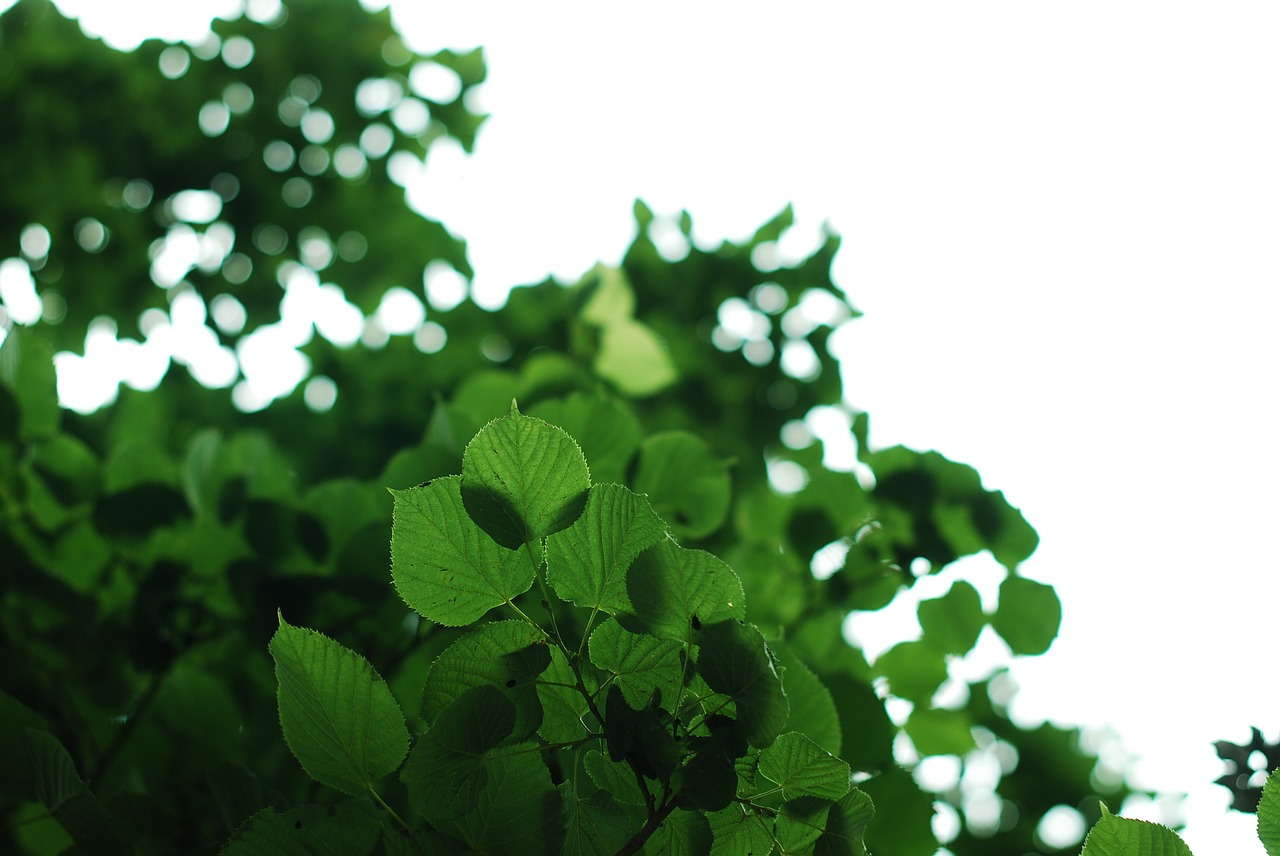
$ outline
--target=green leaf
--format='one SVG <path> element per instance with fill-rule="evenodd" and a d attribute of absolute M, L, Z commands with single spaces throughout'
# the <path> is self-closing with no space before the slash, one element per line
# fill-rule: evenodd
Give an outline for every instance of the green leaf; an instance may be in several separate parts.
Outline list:
<path fill-rule="evenodd" d="M 467 514 L 499 544 L 512 549 L 570 526 L 582 512 L 590 482 L 586 461 L 576 442 L 564 431 L 541 420 L 520 414 L 513 400 L 510 414 L 490 422 L 469 443 L 464 453 L 461 491 Z"/>
<path fill-rule="evenodd" d="M 566 826 L 565 839 L 562 851 L 563 856 L 592 856 L 618 853 L 632 835 L 631 823 L 626 811 L 604 790 L 598 790 L 585 799 L 577 794 L 569 781 L 564 781 L 559 787 L 566 809 Z"/>
<path fill-rule="evenodd" d="M 421 716 L 429 723 L 433 723 L 441 711 L 470 688 L 484 685 L 500 688 L 516 708 L 517 716 L 513 731 L 517 740 L 527 738 L 540 726 L 543 714 L 536 690 L 536 680 L 549 666 L 551 658 L 545 634 L 539 629 L 519 620 L 507 620 L 483 625 L 452 643 L 433 663 L 425 684 Z"/>
<path fill-rule="evenodd" d="M 632 397 L 643 397 L 653 395 L 676 381 L 679 375 L 665 342 L 648 326 L 637 320 L 628 318 L 614 321 L 603 327 L 593 367 L 598 375 L 613 384 L 623 394 Z"/>
<path fill-rule="evenodd" d="M 461 493 L 462 477 L 450 476 L 408 490 L 392 490 L 394 505 L 391 550 L 393 580 L 400 595 L 410 607 L 432 621 L 449 626 L 472 624 L 491 609 L 527 591 L 533 584 L 535 570 L 527 555 L 501 548 L 470 519 L 465 510 Z"/>
<path fill-rule="evenodd" d="M 947 677 L 947 666 L 945 655 L 921 639 L 900 643 L 882 654 L 875 662 L 875 671 L 888 679 L 890 691 L 896 696 L 918 703 L 927 702 Z"/>
<path fill-rule="evenodd" d="M 434 822 L 463 815 L 475 808 L 490 778 L 490 768 L 498 746 L 511 734 L 516 722 L 516 707 L 496 688 L 488 686 L 470 688 L 440 712 L 433 725 L 417 742 L 401 772 L 411 803 L 425 817 Z"/>
<path fill-rule="evenodd" d="M 1014 654 L 1033 656 L 1045 653 L 1057 636 L 1062 616 L 1061 603 L 1052 586 L 1010 574 L 1000 586 L 998 610 L 990 619 L 991 625 L 1008 644 Z"/>
<path fill-rule="evenodd" d="M 1191 851 L 1174 831 L 1155 823 L 1118 817 L 1112 814 L 1102 805 L 1102 816 L 1086 837 L 1081 856 L 1192 856 Z"/>
<path fill-rule="evenodd" d="M 83 852 L 105 856 L 129 853 L 133 850 L 112 821 L 103 805 L 80 777 L 70 755 L 59 740 L 46 732 L 27 728 L 23 737 L 35 783 L 38 798 L 77 844 Z"/>
<path fill-rule="evenodd" d="M 808 666 L 796 656 L 788 645 L 778 642 L 770 642 L 770 649 L 783 669 L 784 689 L 789 700 L 790 710 L 785 729 L 789 731 L 799 731 L 833 755 L 839 755 L 842 747 L 842 731 L 840 721 L 840 713 L 829 689 Z"/>
<path fill-rule="evenodd" d="M 1280 856 L 1280 768 L 1270 774 L 1263 788 L 1263 792 L 1258 807 L 1258 837 L 1263 844 L 1268 856 Z"/>
<path fill-rule="evenodd" d="M 772 824 L 756 812 L 740 804 L 734 804 L 720 811 L 710 812 L 706 815 L 713 834 L 714 842 L 709 856 L 766 856 L 773 851 L 774 840 L 771 828 Z"/>
<path fill-rule="evenodd" d="M 613 761 L 605 754 L 593 749 L 584 754 L 583 763 L 593 783 L 600 789 L 609 793 L 621 804 L 632 806 L 640 806 L 645 804 L 645 800 L 631 768 L 626 763 Z"/>
<path fill-rule="evenodd" d="M 913 710 L 904 727 L 906 733 L 922 756 L 945 755 L 963 756 L 975 746 L 971 728 L 972 724 L 967 712 L 963 710 L 951 710 L 939 708 L 929 708 L 919 704 Z"/>
<path fill-rule="evenodd" d="M 815 846 L 815 856 L 868 856 L 864 835 L 875 813 L 871 798 L 864 792 L 855 788 L 835 803 L 828 814 L 826 827 Z"/>
<path fill-rule="evenodd" d="M 677 810 L 670 814 L 646 844 L 645 852 L 667 856 L 703 856 L 712 850 L 713 843 L 713 835 L 706 816 L 702 812 Z"/>
<path fill-rule="evenodd" d="M 726 464 L 715 458 L 709 446 L 695 435 L 682 431 L 670 431 L 653 434 L 642 445 L 633 486 L 637 492 L 648 495 L 651 504 L 660 517 L 669 522 L 679 537 L 702 538 L 714 532 L 726 519 L 730 502 L 730 480 Z"/>
<path fill-rule="evenodd" d="M 377 818 L 370 813 L 371 807 L 345 800 L 335 806 L 303 805 L 281 813 L 272 808 L 265 808 L 256 813 L 237 829 L 220 852 L 225 856 L 348 856 L 361 856 L 372 853 L 383 833 Z"/>
<path fill-rule="evenodd" d="M 736 702 L 738 723 L 744 737 L 754 746 L 765 747 L 772 743 L 788 720 L 789 707 L 773 659 L 759 631 L 736 620 L 726 620 L 703 628 L 699 640 L 698 671 L 709 687 L 732 698 Z"/>
<path fill-rule="evenodd" d="M 538 731 L 539 735 L 550 744 L 571 743 L 589 735 L 587 723 L 589 719 L 594 727 L 596 721 L 590 717 L 587 704 L 582 694 L 577 688 L 578 675 L 568 661 L 564 653 L 557 647 L 550 647 L 551 663 L 541 676 L 537 685 L 537 692 L 543 711 L 543 719 Z"/>
<path fill-rule="evenodd" d="M 789 732 L 779 736 L 771 745 L 760 752 L 758 773 L 782 787 L 782 797 L 787 800 L 807 795 L 835 801 L 848 793 L 851 787 L 851 770 L 848 764 L 828 752 L 806 736 L 797 732 Z"/>
<path fill-rule="evenodd" d="M 529 414 L 562 428 L 579 443 L 589 466 L 593 485 L 624 482 L 627 466 L 641 442 L 642 430 L 637 419 L 627 407 L 617 400 L 575 392 L 565 398 L 545 400 L 532 407 Z"/>
<path fill-rule="evenodd" d="M 935 814 L 934 795 L 922 791 L 910 773 L 896 766 L 891 766 L 879 775 L 858 785 L 882 810 L 872 817 L 866 828 L 867 847 L 873 853 L 900 856 L 933 856 L 939 845 L 932 831 L 932 820 Z"/>
<path fill-rule="evenodd" d="M 675 641 L 627 631 L 615 620 L 604 621 L 592 634 L 588 646 L 589 656 L 596 667 L 612 675 L 627 701 L 634 708 L 642 708 L 648 701 L 655 689 L 659 689 L 669 704 L 673 703 L 682 683 L 683 665 L 680 656 L 683 646 Z"/>
<path fill-rule="evenodd" d="M 280 616 L 279 628 L 268 645 L 276 666 L 280 720 L 287 744 L 306 772 L 317 781 L 353 796 L 365 794 L 374 782 L 396 769 L 406 755 L 409 737 L 401 711 L 384 680 L 363 656 L 310 629 L 290 627 Z"/>
<path fill-rule="evenodd" d="M 811 797 L 804 797 L 784 803 L 776 816 L 774 831 L 782 854 L 803 853 L 811 853 L 826 826 L 833 804 L 829 801 Z"/>
<path fill-rule="evenodd" d="M 550 856 L 559 852 L 565 835 L 564 818 L 565 807 L 560 794 L 554 787 L 536 743 L 523 743 L 508 746 L 494 752 L 489 760 L 487 780 L 472 809 L 451 824 L 455 832 L 475 851 L 487 854 L 511 854 L 517 856 L 540 854 Z"/>
<path fill-rule="evenodd" d="M 61 413 L 58 404 L 52 345 L 38 333 L 15 326 L 10 328 L 0 346 L 0 384 L 9 389 L 18 406 L 20 422 L 19 434 L 21 439 L 29 441 L 54 434 L 58 429 Z"/>
<path fill-rule="evenodd" d="M 986 622 L 978 592 L 970 583 L 962 580 L 955 582 L 945 595 L 938 598 L 923 600 L 918 605 L 918 616 L 923 632 L 923 638 L 930 644 L 947 654 L 964 655 L 976 644 L 979 635 Z"/>
<path fill-rule="evenodd" d="M 649 632 L 656 636 L 687 642 L 697 627 L 732 618 L 742 619 L 746 613 L 742 586 L 735 573 L 723 561 L 704 551 L 683 549 L 670 540 L 665 540 L 639 554 L 627 572 L 627 592 L 636 614 Z"/>
<path fill-rule="evenodd" d="M 627 571 L 639 553 L 663 540 L 665 527 L 644 497 L 635 494 L 620 484 L 594 485 L 590 490 L 583 512 L 573 525 L 547 538 L 547 580 L 559 597 L 582 607 L 601 609 L 611 614 L 631 610 L 631 603 L 627 595 Z"/>

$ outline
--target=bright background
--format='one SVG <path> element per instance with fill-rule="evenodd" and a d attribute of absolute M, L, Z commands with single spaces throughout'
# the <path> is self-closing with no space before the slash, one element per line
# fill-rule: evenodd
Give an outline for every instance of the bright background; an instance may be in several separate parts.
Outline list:
<path fill-rule="evenodd" d="M 1198 854 L 1261 855 L 1250 815 L 1229 814 L 1213 740 L 1245 741 L 1252 723 L 1276 739 L 1280 708 L 1272 646 L 1280 596 L 1274 539 L 1280 464 L 1277 437 L 1280 293 L 1280 6 L 1270 3 L 1033 2 L 755 3 L 414 3 L 393 6 L 408 42 L 422 52 L 484 45 L 491 71 L 476 106 L 492 114 L 470 159 L 446 140 L 433 147 L 412 204 L 468 240 L 477 291 L 498 300 L 507 287 L 555 275 L 572 281 L 597 261 L 617 262 L 633 236 L 632 201 L 640 196 L 661 215 L 689 209 L 700 245 L 744 237 L 791 201 L 799 223 L 780 243 L 783 255 L 812 249 L 824 220 L 845 237 L 835 276 L 864 316 L 839 338 L 851 405 L 872 413 L 872 444 L 933 448 L 973 466 L 1027 515 L 1043 540 L 1024 573 L 1053 584 L 1064 602 L 1063 632 L 1047 656 L 1015 665 L 1017 721 L 1110 725 L 1137 757 L 1133 785 L 1188 796 L 1183 818 L 1139 802 L 1124 807 L 1127 815 L 1187 824 L 1185 839 Z M 180 3 L 61 0 L 88 31 L 126 48 L 145 35 L 199 40 L 213 14 L 236 14 L 238 0 Z M 852 628 L 871 655 L 914 632 L 911 602 Z M 999 581 L 981 559 L 964 571 Z"/>

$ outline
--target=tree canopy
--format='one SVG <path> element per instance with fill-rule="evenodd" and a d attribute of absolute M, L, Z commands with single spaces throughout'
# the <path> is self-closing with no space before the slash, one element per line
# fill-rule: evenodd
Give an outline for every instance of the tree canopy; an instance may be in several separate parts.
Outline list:
<path fill-rule="evenodd" d="M 348 2 L 292 0 L 274 20 L 217 21 L 207 41 L 118 52 L 86 38 L 46 0 L 22 0 L 0 18 L 0 105 L 8 155 L 0 163 L 0 234 L 7 333 L 0 354 L 0 630 L 1 802 L 7 851 L 144 852 L 413 852 L 468 847 L 486 852 L 768 852 L 935 853 L 935 812 L 958 820 L 944 842 L 954 855 L 1076 852 L 1080 843 L 1042 835 L 1045 813 L 1064 805 L 1092 823 L 1129 791 L 1100 772 L 1072 729 L 1015 726 L 989 680 L 957 688 L 947 666 L 993 632 L 1019 657 L 1043 654 L 1056 637 L 1061 610 L 1052 588 L 1018 574 L 1038 539 L 1023 515 L 971 468 L 935 452 L 867 447 L 867 416 L 842 407 L 841 369 L 825 346 L 834 329 L 858 315 L 829 276 L 837 235 L 800 263 L 764 272 L 751 260 L 791 224 L 787 209 L 746 240 L 667 259 L 647 236 L 654 212 L 636 202 L 637 237 L 619 267 L 599 267 L 577 282 L 518 285 L 498 312 L 467 299 L 465 242 L 406 207 L 403 189 L 434 139 L 448 135 L 470 151 L 485 118 L 468 108 L 468 91 L 486 77 L 482 52 L 412 55 L 382 13 Z M 922 633 L 870 662 L 841 632 L 849 612 L 881 610 L 918 579 L 985 550 L 1007 573 L 991 604 L 964 578 L 918 608 Z M 113 378 L 102 407 L 60 408 L 57 389 L 98 337 L 163 354 L 163 379 Z M 824 445 L 798 428 L 809 411 L 825 405 L 847 415 L 862 475 L 824 465 Z M 931 793 L 916 774 L 925 758 L 955 758 L 956 783 Z M 263 364 L 293 372 L 280 388 L 254 380 Z"/>

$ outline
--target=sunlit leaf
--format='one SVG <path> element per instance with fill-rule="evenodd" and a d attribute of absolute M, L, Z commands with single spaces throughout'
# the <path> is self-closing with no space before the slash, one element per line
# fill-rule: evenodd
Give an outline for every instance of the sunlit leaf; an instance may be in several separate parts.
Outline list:
<path fill-rule="evenodd" d="M 599 608 L 611 614 L 630 610 L 631 604 L 627 594 L 627 570 L 641 552 L 659 542 L 665 536 L 665 527 L 644 498 L 617 484 L 604 484 L 591 487 L 583 512 L 572 525 L 547 539 L 547 581 L 561 598 L 582 607 Z"/>
<path fill-rule="evenodd" d="M 685 642 L 696 628 L 730 618 L 742 619 L 746 612 L 741 584 L 730 567 L 719 559 L 703 551 L 683 549 L 670 540 L 665 540 L 639 554 L 627 572 L 627 592 L 636 614 L 650 634 Z"/>
<path fill-rule="evenodd" d="M 401 710 L 383 679 L 366 659 L 329 638 L 309 629 L 291 627 L 282 618 L 269 646 L 276 665 L 280 721 L 287 744 L 304 769 L 314 780 L 354 796 L 366 793 L 372 783 L 398 768 L 406 754 L 409 737 Z"/>
<path fill-rule="evenodd" d="M 1258 806 L 1258 837 L 1263 844 L 1268 856 L 1280 856 L 1280 768 L 1270 774 L 1263 788 L 1262 796 Z"/>
<path fill-rule="evenodd" d="M 1081 856 L 1191 856 L 1191 851 L 1175 832 L 1168 828 L 1152 822 L 1118 817 L 1110 813 L 1104 805 L 1102 818 L 1094 825 L 1085 840 Z"/>
<path fill-rule="evenodd" d="M 471 521 L 464 508 L 461 492 L 462 477 L 450 476 L 408 490 L 393 490 L 394 508 L 391 549 L 393 583 L 409 607 L 437 623 L 458 627 L 476 621 L 491 609 L 509 601 L 531 587 L 535 572 L 528 555 L 503 549 Z"/>
<path fill-rule="evenodd" d="M 726 465 L 715 458 L 709 446 L 695 435 L 680 430 L 650 435 L 642 445 L 633 486 L 638 493 L 646 494 L 655 511 L 682 537 L 701 538 L 715 531 L 726 519 L 730 500 L 730 480 Z"/>
<path fill-rule="evenodd" d="M 662 690 L 664 699 L 673 700 L 682 683 L 683 665 L 680 656 L 683 647 L 677 642 L 648 635 L 632 633 L 612 619 L 602 623 L 592 634 L 588 648 L 592 663 L 612 677 L 632 707 L 639 708 L 645 705 L 655 689 Z"/>
<path fill-rule="evenodd" d="M 582 511 L 590 483 L 586 462 L 577 443 L 562 430 L 540 420 L 520 414 L 513 401 L 510 414 L 490 422 L 471 441 L 464 452 L 461 493 L 468 515 L 499 544 L 514 550 L 532 539 L 541 538 L 570 526 Z"/>

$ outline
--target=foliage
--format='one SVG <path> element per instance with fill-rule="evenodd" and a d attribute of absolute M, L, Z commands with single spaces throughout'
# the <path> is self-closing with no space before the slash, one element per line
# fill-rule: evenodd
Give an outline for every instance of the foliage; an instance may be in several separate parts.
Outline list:
<path fill-rule="evenodd" d="M 1256 812 L 1263 788 L 1259 783 L 1268 771 L 1280 769 L 1280 744 L 1269 743 L 1258 728 L 1252 727 L 1250 741 L 1240 744 L 1235 744 L 1228 741 L 1219 741 L 1215 744 L 1216 754 L 1229 765 L 1229 770 L 1215 782 L 1227 788 L 1232 792 L 1232 809 L 1243 812 Z"/>
<path fill-rule="evenodd" d="M 848 414 L 859 474 L 826 466 L 830 450 L 792 430 L 817 406 L 840 406 L 841 376 L 827 342 L 854 313 L 829 278 L 839 240 L 830 234 L 808 259 L 767 271 L 753 263 L 792 223 L 786 210 L 747 240 L 666 259 L 647 235 L 657 215 L 637 202 L 638 235 L 619 268 L 599 268 L 571 287 L 550 281 L 515 289 L 500 313 L 433 295 L 433 275 L 469 272 L 463 242 L 408 209 L 387 162 L 448 137 L 469 148 L 481 122 L 465 96 L 485 75 L 480 53 L 412 57 L 381 14 L 347 3 L 292 0 L 286 20 L 217 22 L 214 41 L 117 53 L 86 39 L 43 0 L 22 0 L 0 19 L 0 113 L 22 128 L 0 170 L 0 247 L 32 274 L 40 310 L 7 332 L 0 357 L 0 801 L 5 851 L 206 852 L 446 852 L 459 841 L 490 851 L 529 846 L 583 853 L 643 845 L 648 852 L 832 851 L 932 855 L 934 801 L 965 808 L 962 794 L 924 792 L 909 769 L 923 755 L 971 756 L 988 739 L 1018 747 L 1019 762 L 997 784 L 1001 827 L 968 826 L 949 846 L 957 855 L 1052 852 L 1034 833 L 1047 809 L 1125 796 L 1095 780 L 1073 732 L 1017 729 L 979 683 L 959 702 L 939 703 L 950 663 L 994 633 L 1017 655 L 1042 654 L 1058 631 L 1053 590 L 1018 574 L 1037 537 L 1016 509 L 968 468 L 933 452 L 868 447 L 866 414 Z M 164 382 L 123 385 L 112 405 L 84 415 L 59 408 L 56 384 L 91 330 L 154 344 L 193 306 L 214 316 L 190 335 L 234 356 L 240 375 L 212 390 L 196 380 L 200 362 L 179 346 Z M 1000 591 L 981 594 L 961 573 L 945 595 L 920 604 L 921 635 L 870 662 L 840 631 L 850 611 L 881 609 L 923 576 L 985 551 L 1007 569 Z M 312 412 L 300 383 L 266 408 L 224 389 L 248 381 L 255 335 L 272 334 L 339 393 L 329 412 Z M 430 320 L 407 335 L 388 335 L 377 311 L 389 289 L 426 280 Z M 289 321 L 292 289 L 339 300 L 359 317 L 356 335 Z M 437 102 L 413 93 L 413 67 L 427 61 L 458 75 L 457 96 Z M 182 192 L 215 194 L 213 222 L 183 221 Z M 390 117 L 405 100 L 423 103 L 431 119 L 421 134 Z M 200 251 L 175 269 L 154 260 L 190 244 Z M 217 306 L 241 307 L 244 326 L 219 322 Z M 249 38 L 255 59 L 243 65 L 226 49 Z M 751 319 L 749 337 L 720 322 L 733 312 Z M 333 125 L 328 138 L 302 119 L 323 111 Z M 831 575 L 812 573 L 817 556 L 838 557 Z M 796 480 L 785 492 L 770 483 L 782 471 Z"/>

